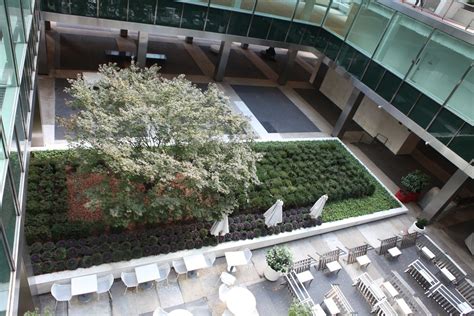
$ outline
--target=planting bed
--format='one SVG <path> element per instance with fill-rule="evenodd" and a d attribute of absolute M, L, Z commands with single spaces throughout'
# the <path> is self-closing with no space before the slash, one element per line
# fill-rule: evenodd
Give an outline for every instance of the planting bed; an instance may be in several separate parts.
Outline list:
<path fill-rule="evenodd" d="M 294 142 L 256 143 L 255 150 L 263 153 L 264 157 L 258 164 L 257 171 L 261 184 L 251 189 L 248 199 L 242 197 L 239 209 L 230 216 L 230 233 L 221 238 L 219 242 L 254 238 L 316 225 L 325 222 L 372 213 L 401 206 L 391 196 L 338 141 L 304 141 Z M 73 166 L 79 162 L 73 160 L 69 151 L 33 152 L 31 157 L 25 233 L 35 274 L 42 274 L 137 258 L 216 244 L 219 240 L 208 234 L 212 223 L 188 220 L 169 223 L 151 223 L 134 225 L 134 229 L 125 231 L 109 227 L 100 220 L 100 213 L 93 216 L 83 216 L 83 220 L 78 220 L 78 210 L 84 208 L 70 195 L 71 185 L 67 184 L 74 175 Z M 279 198 L 285 202 L 284 222 L 276 227 L 268 228 L 264 225 L 263 212 Z M 329 198 L 321 219 L 313 220 L 307 215 L 311 206 L 322 194 L 328 194 Z"/>

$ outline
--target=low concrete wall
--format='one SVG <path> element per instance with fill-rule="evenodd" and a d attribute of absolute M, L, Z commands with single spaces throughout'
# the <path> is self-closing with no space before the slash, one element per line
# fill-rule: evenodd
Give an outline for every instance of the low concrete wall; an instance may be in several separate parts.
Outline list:
<path fill-rule="evenodd" d="M 233 241 L 222 243 L 213 247 L 204 247 L 200 249 L 185 250 L 172 253 L 135 259 L 128 261 L 117 262 L 95 266 L 88 268 L 81 268 L 71 271 L 64 271 L 35 276 L 28 278 L 29 283 L 31 290 L 33 296 L 50 292 L 51 287 L 55 282 L 64 283 L 70 282 L 71 278 L 92 274 L 96 274 L 100 276 L 112 273 L 115 278 L 120 278 L 120 274 L 125 271 L 132 271 L 135 267 L 152 263 L 161 264 L 190 255 L 198 253 L 209 253 L 214 252 L 217 257 L 222 257 L 228 251 L 242 250 L 244 248 L 257 249 L 318 235 L 362 224 L 384 219 L 406 213 L 408 211 L 406 207 L 402 207 L 384 211 L 382 211 L 371 214 L 349 218 L 333 222 L 325 223 L 317 227 L 297 229 L 291 232 L 286 232 L 274 235 L 256 238 L 249 240 Z"/>

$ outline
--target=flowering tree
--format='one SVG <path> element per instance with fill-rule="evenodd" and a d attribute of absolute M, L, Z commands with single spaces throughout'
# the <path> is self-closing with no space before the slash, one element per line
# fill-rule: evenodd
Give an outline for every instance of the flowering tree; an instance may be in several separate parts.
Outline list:
<path fill-rule="evenodd" d="M 169 80 L 160 76 L 157 66 L 142 70 L 134 65 L 122 71 L 111 64 L 100 68 L 101 79 L 92 86 L 80 78 L 71 81 L 71 86 L 67 91 L 74 97 L 70 105 L 82 111 L 62 122 L 71 133 L 70 140 L 84 162 L 78 169 L 89 174 L 99 174 L 101 181 L 86 191 L 90 208 L 99 208 L 112 224 L 125 226 L 133 222 L 151 222 L 193 218 L 211 220 L 220 218 L 223 213 L 230 213 L 238 205 L 238 199 L 245 195 L 250 186 L 257 183 L 256 165 L 259 155 L 251 149 L 251 139 L 245 132 L 248 127 L 247 119 L 231 112 L 227 99 L 214 84 L 210 84 L 207 91 L 203 92 L 182 76 Z"/>

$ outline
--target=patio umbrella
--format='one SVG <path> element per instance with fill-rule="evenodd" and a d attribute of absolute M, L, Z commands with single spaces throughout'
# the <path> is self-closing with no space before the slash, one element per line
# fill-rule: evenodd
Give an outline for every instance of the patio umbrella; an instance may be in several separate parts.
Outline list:
<path fill-rule="evenodd" d="M 316 219 L 321 215 L 325 204 L 328 199 L 328 195 L 324 195 L 320 197 L 312 207 L 310 210 L 310 216 L 315 219 Z"/>
<path fill-rule="evenodd" d="M 279 200 L 277 200 L 275 204 L 267 210 L 264 214 L 265 219 L 265 223 L 267 227 L 275 226 L 279 223 L 282 223 L 282 213 L 283 201 Z"/>
<path fill-rule="evenodd" d="M 226 234 L 229 233 L 229 228 L 228 215 L 224 215 L 222 219 L 220 221 L 216 221 L 211 228 L 210 233 L 215 236 L 221 236 Z"/>

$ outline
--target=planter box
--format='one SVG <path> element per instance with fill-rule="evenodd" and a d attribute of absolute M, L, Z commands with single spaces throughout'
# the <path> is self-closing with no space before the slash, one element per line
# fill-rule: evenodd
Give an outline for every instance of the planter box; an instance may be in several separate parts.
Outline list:
<path fill-rule="evenodd" d="M 420 194 L 419 192 L 405 192 L 401 190 L 399 190 L 395 195 L 399 201 L 400 201 L 403 203 L 415 202 L 419 200 Z"/>
<path fill-rule="evenodd" d="M 28 280 L 32 295 L 38 295 L 50 292 L 51 286 L 56 282 L 68 283 L 71 278 L 93 274 L 97 274 L 100 276 L 112 273 L 115 278 L 120 278 L 120 274 L 125 271 L 132 271 L 135 267 L 152 263 L 161 264 L 193 254 L 200 253 L 215 253 L 217 257 L 223 257 L 225 252 L 240 250 L 243 248 L 258 249 L 309 237 L 379 220 L 403 214 L 408 212 L 407 207 L 401 206 L 401 207 L 362 216 L 348 218 L 337 221 L 325 223 L 315 227 L 298 229 L 291 232 L 286 232 L 274 235 L 245 240 L 225 242 L 213 247 L 204 247 L 200 249 L 186 250 L 162 255 L 145 257 L 128 261 L 117 262 L 95 266 L 88 268 L 81 268 L 71 271 L 63 271 L 29 277 Z"/>

